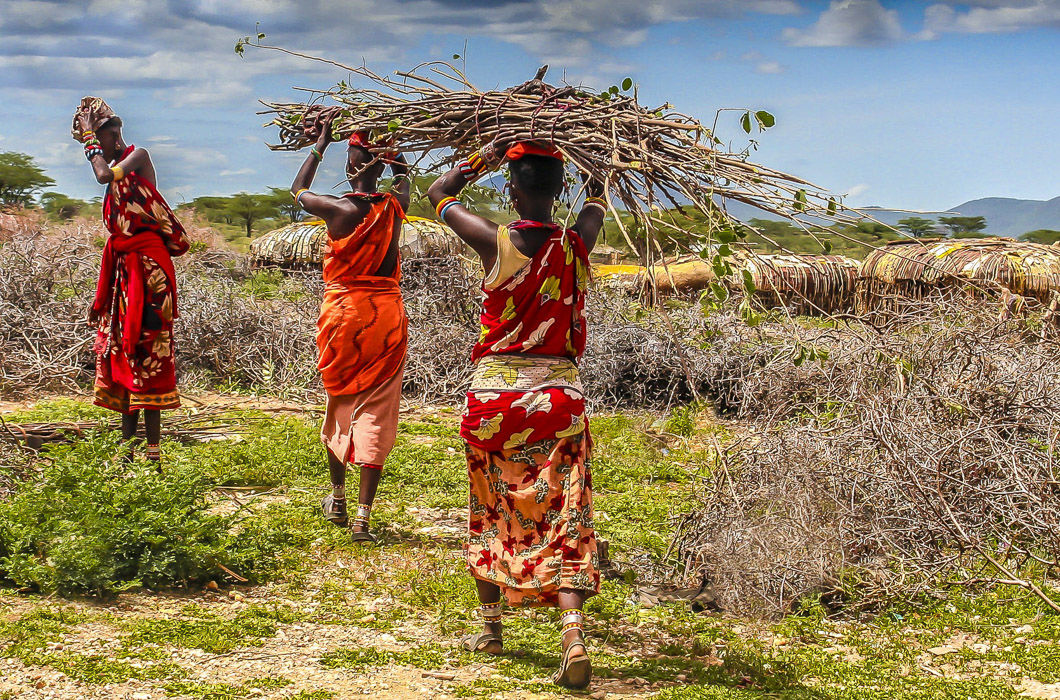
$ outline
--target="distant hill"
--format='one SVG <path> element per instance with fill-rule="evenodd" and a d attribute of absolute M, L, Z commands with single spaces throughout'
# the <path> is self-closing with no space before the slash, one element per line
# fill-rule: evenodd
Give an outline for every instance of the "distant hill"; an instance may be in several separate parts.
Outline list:
<path fill-rule="evenodd" d="M 1047 201 L 995 197 L 969 201 L 945 210 L 948 214 L 912 214 L 872 206 L 860 208 L 863 212 L 883 223 L 894 226 L 901 219 L 914 216 L 936 220 L 941 216 L 985 216 L 987 223 L 986 234 L 1014 237 L 1029 231 L 1044 229 L 1060 230 L 1060 196 Z M 725 205 L 731 214 L 744 221 L 753 218 L 777 220 L 781 218 L 738 202 L 729 202 Z"/>
<path fill-rule="evenodd" d="M 1026 232 L 1039 229 L 1060 230 L 1060 196 L 1047 201 L 992 197 L 969 201 L 952 208 L 963 216 L 985 216 L 987 223 L 987 232 L 991 234 L 1014 237 Z"/>

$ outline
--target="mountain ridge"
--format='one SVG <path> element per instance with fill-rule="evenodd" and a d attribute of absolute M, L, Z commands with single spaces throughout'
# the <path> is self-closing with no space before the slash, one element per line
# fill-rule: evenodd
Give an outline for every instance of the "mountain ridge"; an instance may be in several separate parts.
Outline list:
<path fill-rule="evenodd" d="M 899 220 L 909 217 L 918 217 L 935 220 L 944 216 L 985 216 L 987 224 L 985 234 L 1012 237 L 1016 237 L 1027 232 L 1040 229 L 1060 230 L 1060 195 L 1049 200 L 1036 200 L 1001 197 L 988 197 L 971 200 L 936 213 L 917 214 L 876 206 L 859 207 L 860 211 L 887 225 L 896 226 Z M 730 214 L 744 221 L 753 218 L 777 220 L 781 218 L 740 202 L 726 202 L 726 207 Z"/>

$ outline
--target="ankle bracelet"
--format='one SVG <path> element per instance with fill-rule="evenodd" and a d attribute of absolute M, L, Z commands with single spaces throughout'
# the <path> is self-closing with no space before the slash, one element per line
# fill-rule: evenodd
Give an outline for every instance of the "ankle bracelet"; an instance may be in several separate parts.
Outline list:
<path fill-rule="evenodd" d="M 495 622 L 500 620 L 502 616 L 502 611 L 503 603 L 499 601 L 495 603 L 481 604 L 480 610 L 482 618 L 488 622 Z"/>
<path fill-rule="evenodd" d="M 371 506 L 359 504 L 357 510 L 356 516 L 354 518 L 354 524 L 361 525 L 367 527 L 370 519 Z"/>
<path fill-rule="evenodd" d="M 560 618 L 561 634 L 565 634 L 570 631 L 574 630 L 583 631 L 584 613 L 578 609 L 570 609 L 562 612 Z"/>

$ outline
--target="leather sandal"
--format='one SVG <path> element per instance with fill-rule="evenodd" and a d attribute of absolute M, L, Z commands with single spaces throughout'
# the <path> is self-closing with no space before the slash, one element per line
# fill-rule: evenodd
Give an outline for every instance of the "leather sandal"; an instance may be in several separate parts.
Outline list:
<path fill-rule="evenodd" d="M 377 541 L 376 536 L 370 532 L 366 531 L 351 531 L 351 541 L 356 542 L 364 542 L 373 543 Z"/>
<path fill-rule="evenodd" d="M 556 684 L 573 689 L 585 689 L 590 685 L 592 678 L 592 666 L 587 654 L 587 648 L 583 641 L 578 640 L 570 643 L 564 650 L 560 668 L 553 680 Z M 579 657 L 571 659 L 571 650 L 580 646 L 585 654 Z"/>
<path fill-rule="evenodd" d="M 503 641 L 501 635 L 493 632 L 484 631 L 477 634 L 465 636 L 460 641 L 461 648 L 466 651 L 487 653 L 493 655 L 499 655 L 503 653 Z M 498 642 L 501 646 L 501 651 L 495 652 L 486 651 L 486 647 L 493 642 Z"/>
<path fill-rule="evenodd" d="M 337 506 L 333 495 L 329 494 L 321 501 L 321 508 L 324 518 L 337 526 L 344 527 L 348 526 L 349 520 L 344 501 L 341 506 Z"/>

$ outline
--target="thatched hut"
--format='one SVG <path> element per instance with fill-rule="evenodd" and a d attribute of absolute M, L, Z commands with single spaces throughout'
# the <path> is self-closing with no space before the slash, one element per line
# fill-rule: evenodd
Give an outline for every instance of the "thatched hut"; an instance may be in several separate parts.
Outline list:
<path fill-rule="evenodd" d="M 897 307 L 903 300 L 922 298 L 933 290 L 949 287 L 996 294 L 1006 289 L 1015 294 L 1048 303 L 1054 291 L 1060 290 L 1060 248 L 1004 238 L 984 238 L 980 239 L 927 239 L 894 241 L 868 255 L 862 263 L 858 275 L 858 310 L 863 311 Z"/>
<path fill-rule="evenodd" d="M 757 254 L 741 256 L 735 267 L 750 272 L 755 287 L 754 302 L 767 309 L 782 308 L 799 315 L 824 315 L 849 311 L 854 305 L 858 264 L 855 260 L 838 255 L 792 254 Z"/>
<path fill-rule="evenodd" d="M 836 255 L 790 254 L 758 254 L 749 252 L 737 254 L 731 262 L 736 273 L 721 281 L 733 291 L 743 288 L 743 270 L 750 272 L 755 288 L 754 303 L 765 309 L 784 308 L 795 314 L 810 315 L 827 314 L 848 311 L 853 307 L 858 265 L 856 260 Z M 710 263 L 697 257 L 679 260 L 653 267 L 654 288 L 661 295 L 701 290 L 709 286 L 717 278 Z M 651 286 L 642 268 L 637 280 L 641 288 L 646 289 Z"/>
<path fill-rule="evenodd" d="M 326 226 L 322 220 L 314 219 L 291 224 L 264 234 L 251 242 L 249 254 L 254 265 L 296 268 L 318 267 L 322 264 L 327 240 Z M 462 244 L 452 231 L 442 223 L 420 217 L 410 216 L 402 227 L 400 245 L 401 253 L 405 260 L 452 255 L 462 252 Z"/>

